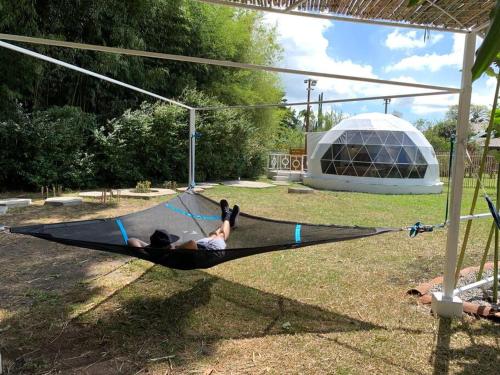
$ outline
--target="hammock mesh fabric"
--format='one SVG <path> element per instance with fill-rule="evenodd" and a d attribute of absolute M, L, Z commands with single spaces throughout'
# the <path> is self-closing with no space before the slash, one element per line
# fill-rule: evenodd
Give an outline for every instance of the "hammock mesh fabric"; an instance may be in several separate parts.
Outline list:
<path fill-rule="evenodd" d="M 315 225 L 273 220 L 240 213 L 238 227 L 233 230 L 227 244 L 227 249 L 223 251 L 195 250 L 170 250 L 156 251 L 154 256 L 140 249 L 127 247 L 127 239 L 133 237 L 149 243 L 149 237 L 157 229 L 163 229 L 176 238 L 175 244 L 180 244 L 190 240 L 197 240 L 207 236 L 221 224 L 219 203 L 199 194 L 186 192 L 168 201 L 148 209 L 115 218 L 14 227 L 9 230 L 13 233 L 30 235 L 44 239 L 74 246 L 124 254 L 152 261 L 168 267 L 180 269 L 208 268 L 227 261 L 247 256 L 271 251 L 288 249 L 323 243 L 341 241 L 365 237 L 400 230 L 392 228 L 381 228 L 328 225 Z"/>

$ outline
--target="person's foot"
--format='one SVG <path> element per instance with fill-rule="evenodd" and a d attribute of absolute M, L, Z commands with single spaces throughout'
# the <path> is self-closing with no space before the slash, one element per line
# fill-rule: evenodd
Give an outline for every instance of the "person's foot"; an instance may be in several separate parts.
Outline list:
<path fill-rule="evenodd" d="M 237 225 L 237 221 L 240 211 L 240 207 L 237 205 L 235 205 L 231 211 L 230 217 L 229 219 L 231 229 Z"/>
<path fill-rule="evenodd" d="M 229 205 L 227 201 L 228 200 L 223 199 L 220 201 L 221 213 L 221 221 L 229 220 L 231 215 L 231 210 L 229 209 Z"/>

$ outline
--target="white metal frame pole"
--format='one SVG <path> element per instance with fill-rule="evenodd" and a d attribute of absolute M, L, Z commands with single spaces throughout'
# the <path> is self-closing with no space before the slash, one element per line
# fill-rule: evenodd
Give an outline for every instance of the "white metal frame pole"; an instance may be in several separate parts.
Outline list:
<path fill-rule="evenodd" d="M 457 253 L 459 238 L 461 204 L 463 189 L 463 183 L 467 142 L 468 138 L 469 118 L 472 89 L 472 75 L 471 71 L 474 61 L 476 34 L 475 32 L 471 32 L 466 35 L 463 62 L 461 89 L 459 100 L 458 117 L 458 121 L 456 133 L 456 152 L 452 169 L 451 194 L 450 219 L 450 223 L 447 236 L 444 277 L 444 292 L 434 293 L 432 299 L 432 310 L 438 315 L 444 317 L 457 317 L 462 315 L 463 311 L 463 303 L 458 297 L 454 297 L 455 277 L 455 270 L 457 259 Z"/>
<path fill-rule="evenodd" d="M 195 135 L 196 131 L 196 127 L 195 123 L 196 117 L 196 109 L 190 109 L 189 112 L 189 180 L 188 185 L 191 189 L 195 187 L 195 151 L 196 139 Z"/>

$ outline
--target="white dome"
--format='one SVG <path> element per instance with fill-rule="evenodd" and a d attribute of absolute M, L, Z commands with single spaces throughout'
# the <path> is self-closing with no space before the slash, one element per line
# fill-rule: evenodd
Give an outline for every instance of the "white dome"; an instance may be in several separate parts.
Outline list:
<path fill-rule="evenodd" d="M 403 131 L 409 136 L 415 145 L 422 147 L 432 147 L 423 134 L 410 123 L 407 121 L 390 114 L 376 113 L 367 113 L 354 116 L 344 120 L 330 130 L 322 134 L 325 134 L 319 142 L 323 144 L 332 143 L 346 130 L 364 130 L 387 131 Z"/>
<path fill-rule="evenodd" d="M 391 114 L 375 113 L 367 113 L 353 116 L 340 122 L 334 129 L 343 130 L 381 130 L 404 131 L 418 131 L 413 125 L 406 121 Z"/>
<path fill-rule="evenodd" d="M 310 186 L 327 189 L 366 192 L 406 194 L 439 193 L 442 189 L 442 184 L 439 179 L 439 166 L 434 150 L 423 134 L 408 122 L 390 114 L 368 113 L 354 116 L 344 120 L 327 132 L 308 134 L 308 171 L 303 181 Z"/>

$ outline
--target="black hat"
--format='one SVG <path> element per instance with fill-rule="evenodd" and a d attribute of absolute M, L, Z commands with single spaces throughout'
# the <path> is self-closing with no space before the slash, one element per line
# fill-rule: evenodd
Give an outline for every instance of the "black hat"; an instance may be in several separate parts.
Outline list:
<path fill-rule="evenodd" d="M 169 247 L 171 243 L 171 239 L 169 234 L 164 230 L 155 230 L 155 231 L 150 237 L 150 246 L 153 247 L 158 248 L 162 248 Z"/>

